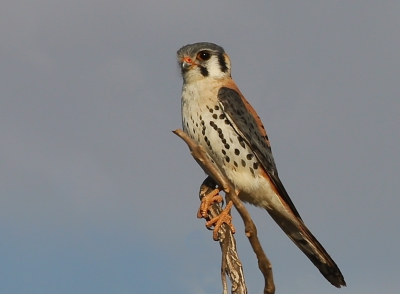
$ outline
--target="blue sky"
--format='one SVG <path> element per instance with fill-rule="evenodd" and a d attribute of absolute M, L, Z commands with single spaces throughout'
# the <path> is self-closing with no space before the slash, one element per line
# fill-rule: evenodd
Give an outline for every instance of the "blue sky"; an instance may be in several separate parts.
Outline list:
<path fill-rule="evenodd" d="M 0 6 L 0 134 L 1 138 L 0 169 L 0 293 L 220 293 L 219 265 L 220 259 L 219 247 L 196 214 L 198 205 L 197 190 L 205 175 L 192 159 L 185 144 L 170 132 L 181 126 L 180 113 L 181 80 L 175 54 L 180 47 L 189 43 L 207 41 L 223 46 L 232 59 L 232 75 L 243 93 L 255 108 L 266 126 L 281 179 L 307 225 L 337 262 L 349 287 L 339 290 L 330 285 L 262 210 L 248 207 L 258 228 L 261 241 L 272 263 L 278 293 L 397 293 L 399 288 L 400 256 L 398 250 L 400 242 L 399 193 L 400 149 L 400 4 L 396 1 L 148 1 L 81 1 L 4 0 Z M 260 293 L 264 282 L 244 233 L 240 218 L 234 213 L 239 252 L 243 264 L 250 293 Z"/>

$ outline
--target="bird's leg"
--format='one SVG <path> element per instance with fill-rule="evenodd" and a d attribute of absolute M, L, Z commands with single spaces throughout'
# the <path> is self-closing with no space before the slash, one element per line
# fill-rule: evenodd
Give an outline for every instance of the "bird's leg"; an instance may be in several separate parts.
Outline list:
<path fill-rule="evenodd" d="M 229 201 L 225 208 L 225 209 L 222 210 L 220 214 L 212 219 L 206 223 L 206 227 L 209 228 L 214 225 L 213 236 L 213 238 L 216 242 L 219 239 L 218 234 L 219 229 L 223 223 L 227 224 L 230 228 L 233 234 L 234 232 L 235 234 L 235 229 L 232 223 L 232 216 L 230 215 L 230 211 L 232 207 L 233 203 L 232 201 Z"/>
<path fill-rule="evenodd" d="M 231 209 L 233 204 L 226 194 L 227 206 L 223 210 L 218 204 L 218 208 L 214 206 L 214 211 L 218 213 L 217 217 L 211 218 L 209 214 L 210 209 L 213 204 L 223 202 L 223 198 L 219 194 L 223 189 L 218 187 L 217 184 L 211 177 L 207 177 L 203 182 L 200 188 L 199 194 L 201 199 L 201 203 L 197 215 L 198 218 L 203 218 L 207 219 L 206 226 L 208 228 L 214 226 L 213 233 L 213 239 L 217 241 L 218 239 L 218 232 L 222 224 L 225 223 L 230 227 L 232 233 L 235 233 L 235 229 L 232 224 L 232 218 L 230 214 Z"/>

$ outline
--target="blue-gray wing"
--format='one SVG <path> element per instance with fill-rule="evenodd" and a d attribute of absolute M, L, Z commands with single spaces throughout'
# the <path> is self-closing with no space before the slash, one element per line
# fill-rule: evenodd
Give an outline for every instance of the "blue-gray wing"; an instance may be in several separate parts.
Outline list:
<path fill-rule="evenodd" d="M 242 98 L 241 94 L 233 89 L 225 87 L 222 87 L 218 93 L 218 97 L 219 103 L 226 117 L 235 131 L 246 143 L 252 150 L 277 190 L 279 194 L 291 209 L 294 214 L 301 219 L 300 215 L 295 207 L 278 176 L 278 174 L 268 139 L 261 122 L 258 117 L 253 108 L 249 105 L 247 101 Z"/>

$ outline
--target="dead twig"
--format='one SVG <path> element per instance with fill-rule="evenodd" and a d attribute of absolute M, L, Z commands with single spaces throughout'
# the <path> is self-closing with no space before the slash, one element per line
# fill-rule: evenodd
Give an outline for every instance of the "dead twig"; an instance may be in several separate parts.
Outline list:
<path fill-rule="evenodd" d="M 221 188 L 225 191 L 227 197 L 232 201 L 244 223 L 246 236 L 247 236 L 255 254 L 258 260 L 258 266 L 264 277 L 265 283 L 264 290 L 264 294 L 275 294 L 275 287 L 273 279 L 272 268 L 271 264 L 264 252 L 257 236 L 257 230 L 247 210 L 239 198 L 232 184 L 227 180 L 216 166 L 212 162 L 202 147 L 197 145 L 188 135 L 181 130 L 172 131 L 178 136 L 185 141 L 189 148 L 193 157 L 201 167 L 217 184 Z"/>

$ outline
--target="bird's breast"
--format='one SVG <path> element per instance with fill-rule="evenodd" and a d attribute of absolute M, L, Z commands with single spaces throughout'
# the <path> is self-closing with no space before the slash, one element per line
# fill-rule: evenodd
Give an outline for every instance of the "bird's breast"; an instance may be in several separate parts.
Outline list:
<path fill-rule="evenodd" d="M 238 135 L 232 126 L 232 122 L 226 117 L 218 101 L 217 94 L 219 89 L 192 87 L 184 87 L 182 95 L 182 121 L 184 130 L 195 142 L 203 147 L 214 163 L 219 169 L 239 190 L 251 193 L 255 192 L 265 181 L 261 176 L 261 168 L 259 163 L 253 152 L 240 135 Z"/>

